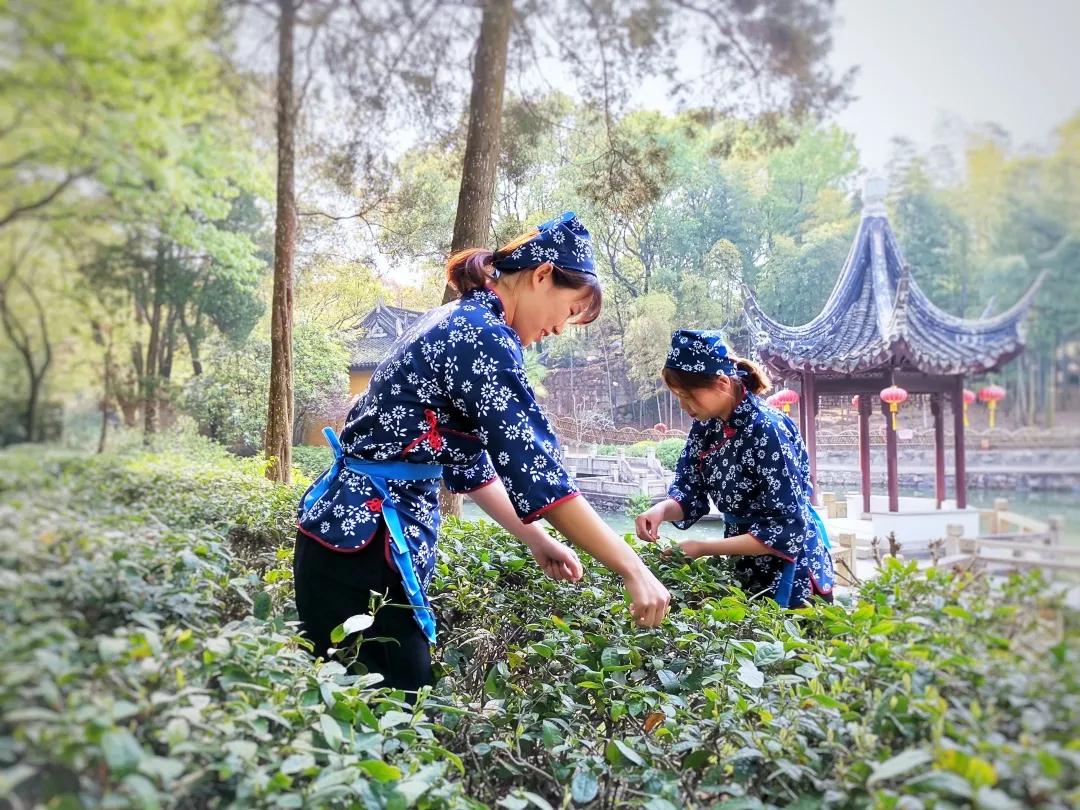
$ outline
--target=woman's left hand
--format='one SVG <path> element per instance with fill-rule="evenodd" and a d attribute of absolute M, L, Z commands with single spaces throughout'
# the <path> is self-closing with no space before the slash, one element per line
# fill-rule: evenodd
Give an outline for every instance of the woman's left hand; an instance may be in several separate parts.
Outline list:
<path fill-rule="evenodd" d="M 547 576 L 556 581 L 578 582 L 583 574 L 583 567 L 574 550 L 545 534 L 543 538 L 529 544 L 530 551 L 537 563 Z"/>

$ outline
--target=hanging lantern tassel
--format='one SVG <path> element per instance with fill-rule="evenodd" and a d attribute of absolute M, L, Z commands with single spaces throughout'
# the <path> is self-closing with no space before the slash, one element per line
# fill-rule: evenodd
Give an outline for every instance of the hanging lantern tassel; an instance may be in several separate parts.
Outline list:
<path fill-rule="evenodd" d="M 963 399 L 963 412 L 964 426 L 969 428 L 968 406 L 976 401 L 976 394 L 972 391 L 965 388 L 962 395 Z"/>
<path fill-rule="evenodd" d="M 784 388 L 774 394 L 771 398 L 775 405 L 781 406 L 785 414 L 790 414 L 792 405 L 798 403 L 799 399 L 798 393 L 788 388 Z"/>
<path fill-rule="evenodd" d="M 891 416 L 891 427 L 894 432 L 897 430 L 897 416 L 899 405 L 908 399 L 908 392 L 904 389 L 894 385 L 883 389 L 880 393 L 881 400 L 889 405 L 889 409 Z"/>
<path fill-rule="evenodd" d="M 995 416 L 997 403 L 1006 396 L 1006 392 L 1004 388 L 995 384 L 991 384 L 982 388 L 978 393 L 978 399 L 983 402 L 987 403 L 989 414 L 989 428 L 993 429 L 995 425 Z"/>

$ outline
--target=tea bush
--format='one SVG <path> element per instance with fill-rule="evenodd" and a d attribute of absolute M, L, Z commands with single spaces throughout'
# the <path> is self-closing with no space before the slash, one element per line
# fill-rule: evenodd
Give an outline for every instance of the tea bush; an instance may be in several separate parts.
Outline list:
<path fill-rule="evenodd" d="M 726 564 L 662 558 L 652 546 L 642 551 L 673 594 L 672 617 L 657 631 L 633 629 L 615 579 L 592 563 L 578 586 L 545 580 L 522 547 L 487 523 L 447 522 L 433 600 L 440 617 L 439 684 L 414 705 L 337 662 L 314 665 L 295 634 L 290 551 L 295 504 L 307 480 L 287 488 L 266 483 L 257 460 L 236 460 L 211 444 L 188 437 L 154 451 L 92 456 L 22 447 L 0 454 L 0 796 L 16 807 L 616 807 L 1072 807 L 1080 797 L 1076 644 L 1040 644 L 1038 620 L 1046 605 L 1037 576 L 996 582 L 890 562 L 879 578 L 860 587 L 849 603 L 790 612 L 740 593 Z"/>

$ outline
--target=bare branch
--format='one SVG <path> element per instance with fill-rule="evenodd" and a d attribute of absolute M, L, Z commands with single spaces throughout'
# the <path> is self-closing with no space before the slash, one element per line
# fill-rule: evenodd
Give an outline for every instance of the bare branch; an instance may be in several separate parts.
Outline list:
<path fill-rule="evenodd" d="M 31 203 L 15 207 L 0 219 L 0 229 L 19 217 L 49 204 L 72 184 L 78 180 L 89 175 L 94 171 L 92 166 L 68 176 L 46 195 Z"/>

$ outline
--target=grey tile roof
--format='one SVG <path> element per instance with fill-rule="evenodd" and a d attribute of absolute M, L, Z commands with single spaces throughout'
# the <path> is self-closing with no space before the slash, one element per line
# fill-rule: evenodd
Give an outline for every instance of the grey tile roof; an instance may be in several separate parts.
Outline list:
<path fill-rule="evenodd" d="M 827 378 L 888 367 L 939 375 L 983 373 L 1000 367 L 1022 351 L 1024 343 L 1023 322 L 1043 278 L 1042 273 L 1014 306 L 997 316 L 977 319 L 961 319 L 940 309 L 927 298 L 911 273 L 883 211 L 865 213 L 840 276 L 821 312 L 808 323 L 798 327 L 780 324 L 764 313 L 749 289 L 744 312 L 757 353 L 768 366 L 779 372 L 812 370 Z"/>
<path fill-rule="evenodd" d="M 385 305 L 380 301 L 347 335 L 345 341 L 350 354 L 350 371 L 373 370 L 387 355 L 398 338 L 423 312 Z"/>

